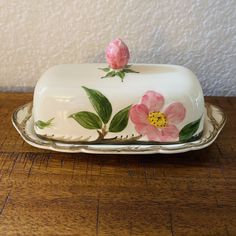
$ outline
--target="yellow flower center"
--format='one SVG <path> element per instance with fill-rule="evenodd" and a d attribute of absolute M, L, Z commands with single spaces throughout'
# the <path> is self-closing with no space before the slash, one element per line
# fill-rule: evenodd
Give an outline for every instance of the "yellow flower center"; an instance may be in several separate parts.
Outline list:
<path fill-rule="evenodd" d="M 167 126 L 167 119 L 164 113 L 163 113 L 159 111 L 155 112 L 157 111 L 153 112 L 151 112 L 148 114 L 148 118 L 147 118 L 150 123 L 151 124 L 158 128 L 163 128 Z"/>

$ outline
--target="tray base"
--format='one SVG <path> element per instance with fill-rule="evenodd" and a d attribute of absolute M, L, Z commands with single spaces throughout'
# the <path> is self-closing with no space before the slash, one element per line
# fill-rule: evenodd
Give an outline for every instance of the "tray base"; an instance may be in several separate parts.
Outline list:
<path fill-rule="evenodd" d="M 208 146 L 213 143 L 222 129 L 226 121 L 226 116 L 222 109 L 218 107 L 208 103 L 205 104 L 206 114 L 204 122 L 204 128 L 203 133 L 200 139 L 188 143 L 168 144 L 124 144 L 120 145 L 89 144 L 68 143 L 64 142 L 51 140 L 39 137 L 34 131 L 32 115 L 32 103 L 28 103 L 20 107 L 13 113 L 12 118 L 12 122 L 14 126 L 17 130 L 23 139 L 29 144 L 35 147 L 45 149 L 61 152 L 74 153 L 79 153 L 110 154 L 151 154 L 155 153 L 172 154 L 185 152 L 189 151 L 202 149 Z"/>

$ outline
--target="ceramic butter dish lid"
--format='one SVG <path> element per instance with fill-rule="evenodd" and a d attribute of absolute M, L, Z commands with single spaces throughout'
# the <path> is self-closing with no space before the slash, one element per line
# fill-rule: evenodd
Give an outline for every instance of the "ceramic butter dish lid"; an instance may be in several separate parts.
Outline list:
<path fill-rule="evenodd" d="M 121 40 L 117 39 L 111 42 L 106 51 L 106 58 L 109 65 L 103 64 L 72 64 L 60 65 L 53 67 L 44 73 L 35 87 L 33 103 L 33 116 L 35 133 L 41 138 L 70 142 L 96 144 L 145 144 L 189 142 L 200 138 L 203 130 L 204 116 L 204 99 L 201 87 L 197 78 L 190 70 L 181 66 L 156 64 L 138 64 L 128 65 L 129 51 L 127 47 Z"/>

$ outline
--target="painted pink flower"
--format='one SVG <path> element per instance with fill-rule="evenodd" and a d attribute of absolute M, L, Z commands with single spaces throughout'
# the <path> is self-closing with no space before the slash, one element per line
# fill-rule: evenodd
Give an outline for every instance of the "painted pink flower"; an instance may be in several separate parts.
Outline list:
<path fill-rule="evenodd" d="M 129 50 L 127 46 L 122 40 L 118 38 L 110 42 L 107 48 L 106 49 L 106 60 L 110 67 L 114 69 L 120 69 L 124 68 L 127 64 L 130 57 Z"/>
<path fill-rule="evenodd" d="M 164 104 L 164 97 L 160 94 L 154 91 L 147 91 L 141 100 L 140 104 L 133 105 L 130 110 L 130 115 L 131 121 L 135 124 L 135 128 L 138 133 L 142 135 L 147 135 L 148 140 L 164 142 L 177 141 L 179 137 L 179 131 L 176 125 L 182 122 L 185 118 L 186 110 L 182 103 L 178 102 L 171 103 L 164 111 L 162 111 Z"/>

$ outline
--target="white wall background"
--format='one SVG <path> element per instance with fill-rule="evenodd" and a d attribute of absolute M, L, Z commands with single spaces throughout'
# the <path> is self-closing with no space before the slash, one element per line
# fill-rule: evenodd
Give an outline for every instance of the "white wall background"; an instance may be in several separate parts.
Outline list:
<path fill-rule="evenodd" d="M 117 37 L 121 37 L 129 47 L 131 51 L 132 62 L 147 63 L 167 63 L 185 65 L 194 71 L 200 79 L 205 95 L 236 95 L 236 0 L 98 0 L 0 0 L 0 90 L 7 91 L 31 91 L 40 75 L 48 68 L 56 64 L 69 63 L 104 62 L 104 49 L 110 40 Z"/>

